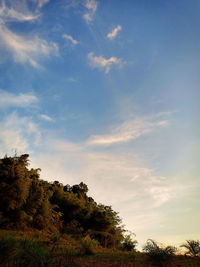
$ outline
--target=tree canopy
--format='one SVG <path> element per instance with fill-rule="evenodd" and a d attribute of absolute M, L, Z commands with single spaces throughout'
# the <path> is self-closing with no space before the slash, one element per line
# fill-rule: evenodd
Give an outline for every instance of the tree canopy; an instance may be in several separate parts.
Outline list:
<path fill-rule="evenodd" d="M 88 191 L 87 185 L 82 182 L 73 186 L 61 184 L 58 180 L 52 183 L 40 179 L 40 169 L 33 169 L 28 168 L 29 164 L 29 154 L 11 157 L 6 156 L 0 160 L 0 228 L 28 229 L 32 228 L 42 230 L 58 233 L 67 233 L 82 237 L 88 235 L 97 240 L 103 247 L 111 247 L 118 246 L 123 239 L 123 234 L 124 230 L 121 224 L 121 220 L 117 212 L 113 211 L 112 207 L 101 204 L 97 204 L 93 199 L 87 195 Z"/>

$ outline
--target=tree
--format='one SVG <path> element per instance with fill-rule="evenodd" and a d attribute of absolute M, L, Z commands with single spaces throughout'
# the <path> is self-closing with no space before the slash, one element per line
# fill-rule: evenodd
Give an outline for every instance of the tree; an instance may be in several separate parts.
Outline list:
<path fill-rule="evenodd" d="M 88 189 L 87 185 L 82 182 L 78 185 L 73 185 L 71 188 L 71 192 L 75 194 L 78 194 L 76 195 L 80 198 L 81 197 L 86 197 L 88 190 Z"/>
<path fill-rule="evenodd" d="M 1 201 L 0 206 L 0 210 L 5 218 L 9 218 L 10 224 L 11 225 L 15 224 L 16 227 L 18 223 L 21 228 L 20 219 L 23 217 L 21 212 L 26 201 L 29 193 L 30 180 L 29 177 L 29 172 L 27 168 L 28 164 L 28 156 L 29 155 L 25 154 L 18 157 L 17 156 L 13 157 L 5 157 L 0 160 L 0 197 Z"/>
<path fill-rule="evenodd" d="M 184 248 L 188 250 L 186 252 L 185 255 L 189 255 L 195 257 L 200 256 L 200 241 L 198 240 L 186 240 L 186 243 L 182 244 L 183 245 L 179 246 Z"/>
<path fill-rule="evenodd" d="M 123 238 L 124 230 L 119 215 L 109 206 L 98 204 L 92 198 L 87 196 L 88 190 L 87 185 L 82 182 L 71 186 L 62 184 L 58 181 L 51 183 L 40 179 L 40 169 L 29 169 L 29 155 L 25 154 L 20 156 L 8 157 L 7 156 L 0 160 L 0 227 L 4 228 L 23 229 L 23 230 L 32 228 L 54 232 L 64 232 L 81 237 L 89 234 L 91 238 L 96 239 L 103 247 L 119 247 Z M 127 249 L 134 245 L 131 241 L 129 237 L 125 238 Z"/>
<path fill-rule="evenodd" d="M 121 249 L 127 251 L 135 251 L 136 246 L 138 242 L 136 241 L 138 240 L 136 240 L 132 237 L 136 235 L 135 234 L 130 232 L 128 233 L 130 234 L 125 235 L 121 245 Z"/>

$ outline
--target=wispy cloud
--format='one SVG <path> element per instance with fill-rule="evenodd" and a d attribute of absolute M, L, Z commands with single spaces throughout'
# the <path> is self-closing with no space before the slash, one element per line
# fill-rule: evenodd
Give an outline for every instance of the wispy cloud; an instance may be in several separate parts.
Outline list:
<path fill-rule="evenodd" d="M 112 204 L 117 204 L 128 201 L 132 201 L 142 197 L 145 191 L 145 197 L 140 201 L 144 203 L 150 201 L 152 207 L 158 207 L 169 201 L 173 196 L 173 190 L 170 191 L 171 186 L 169 184 L 166 177 L 162 177 L 158 175 L 154 169 L 146 167 L 136 155 L 124 154 L 125 153 L 103 152 L 93 152 L 89 151 L 91 152 L 86 153 L 84 163 L 86 167 L 83 173 L 86 172 L 85 177 L 96 177 L 93 186 L 98 182 L 99 187 L 106 184 L 108 192 L 111 192 L 113 187 L 113 182 L 116 186 L 115 187 L 116 192 L 113 196 L 103 196 L 101 201 L 106 201 L 106 198 L 108 197 Z M 115 196 L 119 195 L 122 196 L 124 191 L 126 193 L 120 200 Z M 137 191 L 133 191 L 133 188 L 137 188 Z M 101 189 L 103 190 L 103 186 Z"/>
<path fill-rule="evenodd" d="M 68 77 L 67 80 L 68 82 L 72 82 L 73 83 L 78 82 L 78 79 L 74 77 Z"/>
<path fill-rule="evenodd" d="M 38 5 L 39 8 L 43 7 L 43 6 L 49 2 L 49 0 L 31 0 L 34 2 Z"/>
<path fill-rule="evenodd" d="M 83 15 L 83 19 L 84 18 L 86 22 L 90 22 L 94 19 L 93 18 L 98 6 L 98 2 L 95 0 L 86 0 L 85 5 L 85 6 L 88 10 L 88 12 L 87 12 Z"/>
<path fill-rule="evenodd" d="M 14 151 L 15 149 L 19 153 L 26 153 L 31 150 L 30 144 L 32 144 L 32 146 L 37 145 L 40 139 L 40 132 L 36 123 L 31 120 L 30 118 L 26 117 L 22 117 L 18 116 L 18 114 L 14 112 L 5 117 L 4 120 L 0 121 L 0 129 L 1 127 L 0 135 L 0 142 L 1 154 L 4 153 L 10 153 Z"/>
<path fill-rule="evenodd" d="M 40 15 L 38 14 L 34 14 L 30 12 L 25 12 L 23 13 L 18 11 L 11 7 L 11 8 L 6 7 L 5 5 L 1 5 L 0 8 L 0 22 L 13 21 L 34 21 L 38 19 Z"/>
<path fill-rule="evenodd" d="M 79 42 L 72 37 L 72 36 L 67 34 L 63 34 L 62 37 L 67 40 L 70 41 L 71 44 L 73 45 L 77 45 Z"/>
<path fill-rule="evenodd" d="M 66 4 L 67 8 L 75 8 L 80 7 L 80 6 L 84 8 L 84 10 L 83 19 L 88 23 L 92 21 L 97 10 L 98 6 L 98 1 L 96 0 L 68 0 Z"/>
<path fill-rule="evenodd" d="M 116 65 L 120 65 L 122 62 L 123 61 L 119 58 L 115 57 L 105 58 L 102 56 L 95 56 L 94 53 L 90 52 L 88 55 L 88 57 L 89 63 L 92 68 L 97 68 L 102 69 L 107 73 L 109 72 L 112 67 L 112 66 Z"/>
<path fill-rule="evenodd" d="M 40 117 L 42 120 L 49 121 L 49 122 L 54 120 L 49 116 L 45 114 L 41 114 Z"/>
<path fill-rule="evenodd" d="M 7 22 L 12 21 L 30 22 L 38 19 L 39 15 L 38 13 L 32 13 L 27 9 L 26 5 L 19 1 L 13 2 L 9 2 L 12 3 L 8 6 L 4 1 L 0 4 L 0 51 L 4 53 L 7 57 L 11 55 L 15 62 L 22 63 L 27 63 L 36 68 L 40 67 L 40 60 L 44 57 L 48 56 L 52 54 L 58 54 L 58 45 L 52 42 L 48 42 L 37 36 L 31 37 L 33 36 L 23 36 L 15 33 L 7 27 Z M 19 8 L 20 6 L 24 13 Z"/>
<path fill-rule="evenodd" d="M 157 130 L 158 128 L 167 126 L 169 122 L 166 120 L 162 120 L 155 117 L 149 117 L 145 118 L 139 118 L 132 120 L 125 121 L 124 123 L 111 129 L 111 133 L 107 135 L 99 135 L 93 136 L 88 140 L 88 144 L 92 145 L 103 146 L 107 146 L 120 143 L 125 143 L 140 137 L 153 131 Z"/>
<path fill-rule="evenodd" d="M 15 61 L 15 62 L 22 63 L 28 63 L 32 66 L 36 68 L 40 67 L 40 63 L 39 62 L 42 57 L 51 55 L 52 54 L 57 54 L 59 49 L 58 48 L 57 44 L 53 43 L 49 43 L 46 41 L 36 36 L 31 38 L 21 36 L 12 32 L 6 27 L 2 26 L 0 29 L 0 48 L 1 50 L 9 52 L 12 56 Z"/>
<path fill-rule="evenodd" d="M 3 90 L 0 90 L 0 108 L 15 107 L 26 107 L 35 104 L 39 101 L 37 97 L 37 96 L 32 93 L 24 93 L 16 94 L 7 92 Z"/>
<path fill-rule="evenodd" d="M 110 39 L 114 39 L 122 29 L 123 28 L 119 25 L 115 27 L 111 32 L 107 34 L 107 37 Z"/>

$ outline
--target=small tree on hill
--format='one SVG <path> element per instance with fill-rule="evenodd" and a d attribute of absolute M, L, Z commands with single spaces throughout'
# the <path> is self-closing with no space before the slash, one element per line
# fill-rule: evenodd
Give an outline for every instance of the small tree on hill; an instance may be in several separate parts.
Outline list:
<path fill-rule="evenodd" d="M 121 244 L 121 249 L 127 251 L 135 251 L 136 247 L 138 243 L 137 240 L 134 239 L 135 235 L 134 233 L 130 232 L 129 233 L 129 234 L 124 235 L 124 238 Z"/>

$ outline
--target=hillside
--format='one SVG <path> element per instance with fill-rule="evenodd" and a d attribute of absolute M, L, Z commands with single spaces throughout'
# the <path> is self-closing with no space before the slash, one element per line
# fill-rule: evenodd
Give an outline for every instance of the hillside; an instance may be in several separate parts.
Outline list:
<path fill-rule="evenodd" d="M 130 233 L 127 235 L 118 213 L 113 210 L 111 206 L 96 203 L 94 199 L 88 196 L 88 186 L 82 182 L 75 185 L 64 185 L 56 181 L 52 183 L 40 179 L 40 169 L 36 169 L 28 168 L 29 164 L 29 155 L 25 154 L 24 155 L 11 157 L 6 156 L 0 160 L 0 266 L 4 267 L 31 266 L 37 267 L 48 266 L 60 267 L 73 266 L 154 266 L 179 266 L 183 267 L 188 266 L 195 267 L 200 266 L 199 256 L 200 254 L 200 245 L 199 240 L 192 244 L 196 246 L 197 254 L 191 253 L 193 257 L 175 256 L 176 248 L 169 246 L 165 248 L 159 247 L 157 243 L 152 240 L 148 240 L 143 253 L 136 251 L 137 242 Z"/>
<path fill-rule="evenodd" d="M 41 230 L 52 233 L 63 233 L 70 234 L 78 238 L 88 234 L 102 246 L 112 248 L 118 246 L 123 239 L 123 234 L 124 230 L 121 224 L 121 220 L 117 212 L 113 211 L 112 207 L 101 204 L 97 204 L 94 199 L 87 195 L 88 191 L 87 185 L 82 182 L 73 186 L 60 184 L 58 181 L 51 183 L 41 180 L 39 175 L 40 169 L 28 169 L 29 159 L 29 155 L 25 154 L 20 156 L 6 157 L 0 160 L 0 196 L 1 200 L 0 207 L 0 227 L 4 229 L 33 230 Z"/>

